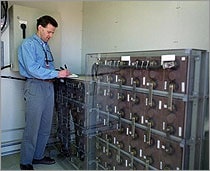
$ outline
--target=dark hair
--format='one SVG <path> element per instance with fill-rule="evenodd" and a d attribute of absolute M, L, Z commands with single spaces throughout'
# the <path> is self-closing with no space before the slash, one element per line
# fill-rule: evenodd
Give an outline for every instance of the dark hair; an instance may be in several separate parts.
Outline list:
<path fill-rule="evenodd" d="M 45 27 L 49 24 L 53 25 L 54 27 L 58 27 L 58 24 L 56 20 L 50 16 L 46 15 L 44 16 L 43 16 L 38 19 L 37 20 L 37 28 L 38 30 L 38 26 L 41 25 L 43 27 Z"/>

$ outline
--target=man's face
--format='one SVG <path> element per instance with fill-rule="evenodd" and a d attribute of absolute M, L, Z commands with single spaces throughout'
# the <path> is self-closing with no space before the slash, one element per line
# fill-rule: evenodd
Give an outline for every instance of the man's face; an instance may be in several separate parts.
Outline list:
<path fill-rule="evenodd" d="M 55 31 L 56 27 L 52 26 L 54 25 L 49 24 L 45 27 L 42 27 L 40 24 L 38 27 L 38 32 L 40 36 L 40 37 L 44 42 L 48 42 L 50 38 L 52 38 Z"/>

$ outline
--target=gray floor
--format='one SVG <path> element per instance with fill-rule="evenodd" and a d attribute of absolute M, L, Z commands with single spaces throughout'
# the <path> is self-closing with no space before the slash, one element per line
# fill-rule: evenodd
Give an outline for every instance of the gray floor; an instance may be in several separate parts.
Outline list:
<path fill-rule="evenodd" d="M 39 164 L 33 165 L 34 169 L 37 170 L 76 170 L 80 168 L 76 168 L 75 162 L 71 163 L 73 162 L 70 162 L 70 158 L 67 158 L 60 155 L 56 155 L 53 157 L 56 161 L 56 163 L 52 165 L 47 165 Z M 9 155 L 5 156 L 2 156 L 1 159 L 1 170 L 20 170 L 19 163 L 20 158 L 20 154 L 18 153 Z M 78 165 L 79 167 L 79 162 Z M 74 163 L 74 165 L 72 164 Z"/>

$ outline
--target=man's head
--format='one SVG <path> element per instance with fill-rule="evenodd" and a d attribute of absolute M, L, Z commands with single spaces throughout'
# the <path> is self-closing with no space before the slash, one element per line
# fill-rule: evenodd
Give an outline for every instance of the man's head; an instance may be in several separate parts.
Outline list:
<path fill-rule="evenodd" d="M 50 16 L 46 15 L 44 16 L 43 16 L 38 19 L 37 20 L 37 34 L 44 42 L 48 42 L 49 40 L 53 35 L 55 31 L 56 27 L 58 27 L 58 24 L 55 19 Z"/>

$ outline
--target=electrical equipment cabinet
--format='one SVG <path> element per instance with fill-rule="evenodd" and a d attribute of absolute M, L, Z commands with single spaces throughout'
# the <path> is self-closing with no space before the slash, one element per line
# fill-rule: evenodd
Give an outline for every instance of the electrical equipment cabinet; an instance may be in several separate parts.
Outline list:
<path fill-rule="evenodd" d="M 79 138 L 76 140 L 77 152 L 80 140 L 83 144 L 84 158 L 86 162 L 83 169 L 110 170 L 124 170 L 130 169 L 137 170 L 150 169 L 169 170 L 190 169 L 202 169 L 202 161 L 205 150 L 204 145 L 205 135 L 208 130 L 208 107 L 209 91 L 208 87 L 209 77 L 209 65 L 208 52 L 204 50 L 190 49 L 177 49 L 175 50 L 141 51 L 137 52 L 99 53 L 87 54 L 87 71 L 91 66 L 91 73 L 88 73 L 84 80 L 72 79 L 65 80 L 65 86 L 61 86 L 57 92 L 57 104 L 60 108 L 58 113 L 60 129 L 58 133 L 64 146 L 68 146 L 67 140 L 71 135 L 71 130 L 65 130 L 69 127 L 66 119 L 60 117 L 71 116 L 76 133 L 75 135 Z M 78 107 L 77 101 L 82 101 L 82 108 Z"/>

